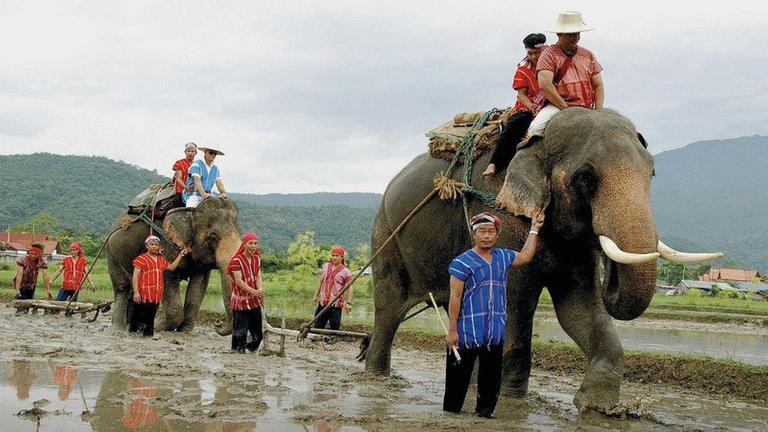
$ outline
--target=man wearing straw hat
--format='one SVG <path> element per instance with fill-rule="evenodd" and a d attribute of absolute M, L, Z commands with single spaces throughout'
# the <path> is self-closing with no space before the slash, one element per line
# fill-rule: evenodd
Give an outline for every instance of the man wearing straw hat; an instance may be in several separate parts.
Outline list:
<path fill-rule="evenodd" d="M 213 163 L 217 155 L 224 155 L 223 151 L 209 147 L 198 147 L 204 153 L 204 160 L 196 159 L 189 168 L 188 173 L 187 186 L 194 186 L 194 192 L 183 191 L 183 197 L 186 207 L 197 207 L 202 200 L 210 196 L 215 184 L 223 199 L 227 197 L 220 176 L 220 169 Z"/>
<path fill-rule="evenodd" d="M 581 32 L 594 29 L 584 23 L 580 12 L 570 11 L 559 14 L 555 25 L 548 32 L 556 33 L 558 38 L 557 43 L 546 48 L 542 53 L 537 63 L 537 79 L 547 103 L 540 110 L 529 127 L 528 136 L 543 135 L 549 120 L 562 109 L 575 106 L 597 109 L 603 107 L 604 97 L 604 87 L 601 75 L 602 67 L 592 52 L 578 45 Z"/>
<path fill-rule="evenodd" d="M 506 293 L 507 273 L 509 268 L 525 265 L 531 261 L 536 250 L 538 233 L 543 225 L 544 214 L 537 215 L 533 220 L 525 243 L 520 253 L 510 249 L 495 248 L 502 225 L 498 217 L 486 212 L 471 217 L 470 224 L 475 246 L 454 259 L 449 267 L 450 278 L 449 325 L 446 341 L 449 349 L 446 360 L 446 379 L 443 410 L 457 413 L 461 411 L 471 377 L 475 359 L 479 359 L 475 415 L 488 418 L 492 416 L 498 399 L 502 374 L 503 347 L 505 339 L 506 311 Z M 452 351 L 451 347 L 458 347 L 460 363 Z"/>

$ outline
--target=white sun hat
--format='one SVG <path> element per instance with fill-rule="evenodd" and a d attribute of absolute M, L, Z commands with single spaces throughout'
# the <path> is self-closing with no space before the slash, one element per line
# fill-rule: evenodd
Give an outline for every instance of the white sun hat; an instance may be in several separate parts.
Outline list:
<path fill-rule="evenodd" d="M 547 30 L 547 32 L 556 33 L 579 33 L 585 31 L 593 30 L 594 28 L 589 26 L 584 23 L 581 13 L 577 11 L 566 11 L 558 15 L 557 21 L 553 28 Z"/>

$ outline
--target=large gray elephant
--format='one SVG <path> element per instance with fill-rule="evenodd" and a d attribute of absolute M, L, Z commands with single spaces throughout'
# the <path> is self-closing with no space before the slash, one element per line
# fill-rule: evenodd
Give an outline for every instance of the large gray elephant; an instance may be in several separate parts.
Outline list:
<path fill-rule="evenodd" d="M 160 330 L 188 330 L 194 327 L 198 313 L 208 285 L 211 270 L 217 267 L 220 271 L 223 302 L 227 313 L 224 327 L 217 330 L 221 335 L 230 334 L 232 330 L 232 319 L 230 303 L 231 293 L 230 280 L 225 271 L 229 261 L 240 245 L 241 230 L 236 207 L 231 200 L 212 197 L 203 200 L 197 208 L 179 208 L 169 211 L 164 218 L 155 220 L 173 241 L 192 248 L 191 253 L 184 257 L 175 271 L 164 273 L 163 314 L 156 328 Z M 124 331 L 132 313 L 131 302 L 132 293 L 131 282 L 133 259 L 145 250 L 143 242 L 149 233 L 149 227 L 145 222 L 138 221 L 128 225 L 126 229 L 117 229 L 132 216 L 125 214 L 112 226 L 117 230 L 110 237 L 106 247 L 108 268 L 115 296 L 112 323 L 114 329 Z M 161 238 L 164 257 L 171 262 L 179 251 L 177 246 Z M 179 287 L 180 280 L 189 280 L 183 303 Z"/>
<path fill-rule="evenodd" d="M 588 357 L 586 376 L 574 400 L 576 407 L 610 407 L 618 402 L 624 355 L 611 318 L 630 320 L 639 317 L 648 306 L 654 292 L 657 256 L 684 261 L 717 257 L 684 254 L 668 249 L 658 241 L 650 206 L 650 182 L 654 173 L 653 160 L 642 137 L 628 120 L 614 111 L 568 108 L 551 119 L 544 138 L 535 137 L 519 150 L 507 169 L 503 184 L 500 174 L 486 182 L 480 177 L 490 155 L 481 156 L 474 164 L 472 184 L 498 193 L 497 203 L 509 212 L 494 212 L 504 220 L 498 246 L 520 250 L 526 238 L 532 216 L 544 210 L 546 218 L 537 253 L 530 265 L 510 270 L 507 288 L 507 319 L 503 386 L 508 394 L 519 397 L 526 395 L 531 363 L 531 342 L 533 317 L 542 288 L 548 287 L 560 325 Z M 445 306 L 449 299 L 448 265 L 453 258 L 472 246 L 461 202 L 433 199 L 421 208 L 373 263 L 375 312 L 374 328 L 366 358 L 366 370 L 387 375 L 390 371 L 391 346 L 395 332 L 408 310 L 427 299 L 429 290 Z M 377 250 L 409 212 L 432 190 L 434 174 L 447 169 L 448 162 L 421 155 L 417 157 L 389 183 L 375 218 L 372 236 L 372 250 Z M 469 215 L 490 210 L 477 199 L 469 197 Z M 452 174 L 459 181 L 461 167 Z"/>

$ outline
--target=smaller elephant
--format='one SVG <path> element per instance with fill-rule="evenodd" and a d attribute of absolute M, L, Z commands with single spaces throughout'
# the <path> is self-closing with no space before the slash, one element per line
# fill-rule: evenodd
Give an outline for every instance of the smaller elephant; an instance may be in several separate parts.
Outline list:
<path fill-rule="evenodd" d="M 196 208 L 179 208 L 169 211 L 164 218 L 154 220 L 176 244 L 161 236 L 163 255 L 171 261 L 176 255 L 180 246 L 192 248 L 191 254 L 184 257 L 176 270 L 164 273 L 164 289 L 162 301 L 163 316 L 156 326 L 157 330 L 189 330 L 193 328 L 208 285 L 211 269 L 220 269 L 222 294 L 226 315 L 225 327 L 218 330 L 219 334 L 226 335 L 232 332 L 231 295 L 230 280 L 226 273 L 226 267 L 240 244 L 241 229 L 238 220 L 238 211 L 231 200 L 211 197 L 206 199 Z M 132 295 L 131 278 L 133 270 L 132 260 L 143 251 L 145 238 L 149 235 L 150 227 L 145 223 L 138 221 L 129 224 L 123 230 L 119 227 L 132 216 L 123 214 L 113 226 L 114 232 L 109 238 L 106 247 L 108 268 L 115 296 L 112 324 L 114 330 L 125 330 L 132 314 Z M 188 280 L 187 292 L 182 302 L 179 286 L 181 280 Z"/>

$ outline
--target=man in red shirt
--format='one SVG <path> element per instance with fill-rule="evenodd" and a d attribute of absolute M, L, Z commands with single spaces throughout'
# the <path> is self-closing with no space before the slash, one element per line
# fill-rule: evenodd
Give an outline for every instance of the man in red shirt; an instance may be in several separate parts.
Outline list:
<path fill-rule="evenodd" d="M 146 336 L 154 336 L 154 319 L 163 294 L 163 271 L 175 271 L 182 258 L 191 250 L 183 248 L 171 264 L 161 255 L 161 249 L 160 238 L 150 234 L 145 241 L 147 252 L 140 255 L 134 259 L 133 264 L 134 268 L 132 280 L 133 296 L 133 310 L 129 327 L 130 332 L 139 332 Z"/>
<path fill-rule="evenodd" d="M 174 197 L 174 207 L 184 207 L 185 204 L 182 198 L 182 194 L 185 189 L 190 193 L 194 191 L 194 186 L 187 185 L 188 171 L 197 153 L 197 144 L 190 142 L 185 145 L 185 155 L 186 157 L 175 162 L 172 168 L 174 172 L 174 188 L 175 192 Z"/>
<path fill-rule="evenodd" d="M 570 11 L 559 14 L 555 27 L 547 32 L 557 33 L 558 42 L 543 51 L 536 66 L 539 85 L 547 100 L 546 105 L 537 113 L 528 130 L 528 136 L 543 135 L 549 120 L 562 109 L 574 106 L 596 109 L 602 108 L 604 101 L 604 87 L 601 75 L 602 67 L 592 52 L 578 45 L 581 32 L 594 29 L 584 23 L 580 12 Z"/>
<path fill-rule="evenodd" d="M 503 169 L 508 165 L 516 152 L 516 146 L 524 137 L 534 117 L 535 106 L 534 101 L 540 90 L 536 75 L 536 67 L 540 54 L 546 46 L 546 36 L 540 33 L 531 33 L 522 40 L 526 49 L 526 57 L 518 66 L 514 76 L 512 86 L 517 92 L 517 101 L 514 107 L 514 112 L 505 123 L 498 142 L 494 148 L 490 161 L 483 175 L 490 176 Z"/>
<path fill-rule="evenodd" d="M 231 346 L 232 351 L 244 353 L 246 349 L 252 352 L 256 351 L 263 339 L 262 324 L 262 307 L 265 295 L 262 284 L 262 277 L 260 271 L 260 250 L 258 246 L 258 236 L 252 232 L 248 232 L 244 236 L 240 247 L 228 264 L 227 271 L 231 279 L 231 307 L 233 315 L 233 328 Z M 251 342 L 246 342 L 249 331 L 251 335 Z"/>

